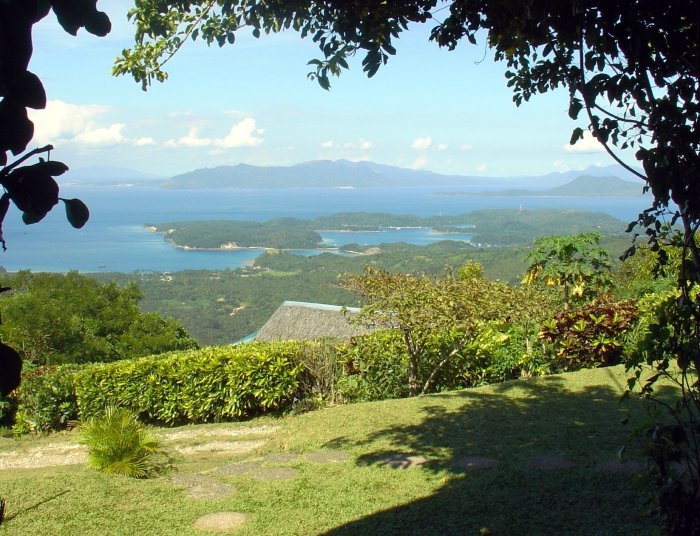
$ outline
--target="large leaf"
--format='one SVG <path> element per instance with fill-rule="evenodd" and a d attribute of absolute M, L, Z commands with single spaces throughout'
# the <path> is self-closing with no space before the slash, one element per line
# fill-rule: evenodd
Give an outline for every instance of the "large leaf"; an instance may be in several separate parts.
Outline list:
<path fill-rule="evenodd" d="M 79 229 L 85 225 L 89 218 L 89 209 L 80 199 L 75 198 L 71 199 L 61 199 L 65 205 L 67 219 L 72 226 Z"/>

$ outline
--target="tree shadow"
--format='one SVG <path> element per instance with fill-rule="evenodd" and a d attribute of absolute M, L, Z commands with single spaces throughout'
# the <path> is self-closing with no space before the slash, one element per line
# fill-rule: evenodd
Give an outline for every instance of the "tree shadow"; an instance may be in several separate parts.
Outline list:
<path fill-rule="evenodd" d="M 484 526 L 493 534 L 645 534 L 656 531 L 654 522 L 645 517 L 645 492 L 635 482 L 642 467 L 642 452 L 640 446 L 630 445 L 632 462 L 617 464 L 616 453 L 631 430 L 621 424 L 621 418 L 631 415 L 638 423 L 645 418 L 644 402 L 634 399 L 621 402 L 622 380 L 569 388 L 562 378 L 555 376 L 534 381 L 505 383 L 486 390 L 471 390 L 423 398 L 420 406 L 421 420 L 413 424 L 387 427 L 356 441 L 340 438 L 328 443 L 329 448 L 378 445 L 377 449 L 358 457 L 357 465 L 382 467 L 391 455 L 422 456 L 428 460 L 418 468 L 393 469 L 395 478 L 405 478 L 410 471 L 429 471 L 442 478 L 432 495 L 395 507 L 377 511 L 332 530 L 326 534 L 477 534 Z"/>

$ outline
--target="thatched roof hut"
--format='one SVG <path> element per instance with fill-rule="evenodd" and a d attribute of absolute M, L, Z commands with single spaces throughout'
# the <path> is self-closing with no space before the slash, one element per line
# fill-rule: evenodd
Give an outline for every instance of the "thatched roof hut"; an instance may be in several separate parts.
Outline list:
<path fill-rule="evenodd" d="M 349 323 L 349 318 L 358 312 L 359 308 L 347 308 L 331 305 L 290 301 L 285 301 L 272 315 L 255 336 L 255 340 L 308 340 L 331 337 L 345 339 L 349 339 L 353 336 L 369 332 L 369 328 Z"/>

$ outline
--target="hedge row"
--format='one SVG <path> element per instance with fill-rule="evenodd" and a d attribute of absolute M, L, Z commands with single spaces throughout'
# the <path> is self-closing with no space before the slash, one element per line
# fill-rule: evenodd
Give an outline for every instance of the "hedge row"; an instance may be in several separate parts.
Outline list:
<path fill-rule="evenodd" d="M 65 428 L 73 420 L 90 418 L 103 412 L 105 407 L 112 405 L 127 408 L 137 413 L 146 423 L 173 424 L 234 420 L 269 411 L 283 409 L 292 403 L 297 393 L 304 368 L 299 359 L 303 345 L 298 342 L 274 342 L 208 348 L 111 363 L 40 369 L 24 375 L 22 384 L 17 394 L 16 432 L 42 432 Z"/>

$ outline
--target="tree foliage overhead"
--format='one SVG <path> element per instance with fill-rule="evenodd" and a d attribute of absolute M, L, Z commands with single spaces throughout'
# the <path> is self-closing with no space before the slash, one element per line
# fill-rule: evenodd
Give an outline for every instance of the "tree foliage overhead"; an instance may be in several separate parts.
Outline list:
<path fill-rule="evenodd" d="M 647 181 L 655 196 L 655 209 L 666 206 L 671 198 L 681 208 L 681 216 L 693 221 L 700 219 L 700 198 L 697 181 L 700 132 L 696 127 L 700 114 L 698 31 L 699 13 L 697 3 L 678 0 L 662 3 L 645 0 L 550 2 L 542 0 L 456 0 L 445 2 L 434 0 L 351 1 L 325 0 L 141 0 L 129 14 L 136 26 L 134 49 L 124 51 L 113 68 L 116 74 L 129 73 L 146 88 L 153 79 L 163 81 L 168 77 L 163 67 L 188 39 L 202 39 L 210 44 L 233 44 L 238 31 L 250 27 L 254 36 L 291 29 L 311 38 L 319 47 L 323 58 L 309 61 L 315 70 L 309 75 L 325 88 L 330 88 L 330 78 L 348 67 L 348 58 L 360 54 L 366 75 L 373 76 L 395 51 L 394 41 L 415 22 L 433 24 L 430 40 L 452 50 L 465 40 L 473 43 L 485 39 L 496 60 L 506 63 L 506 76 L 518 105 L 535 95 L 565 86 L 570 94 L 569 116 L 576 120 L 583 112 L 595 137 L 624 166 L 615 150 L 634 147 L 646 174 L 635 173 Z M 576 127 L 570 141 L 581 139 L 584 130 Z"/>
<path fill-rule="evenodd" d="M 45 109 L 47 98 L 44 88 L 38 76 L 27 69 L 33 51 L 32 38 L 32 27 L 53 10 L 61 26 L 70 34 L 75 35 L 81 27 L 98 36 L 104 36 L 111 30 L 111 24 L 106 14 L 97 10 L 95 0 L 8 0 L 0 3 L 0 110 L 0 166 L 0 185 L 5 189 L 0 199 L 0 243 L 5 250 L 5 242 L 2 236 L 2 223 L 12 201 L 21 212 L 24 223 L 31 224 L 40 221 L 60 200 L 64 202 L 68 221 L 76 228 L 82 227 L 87 221 L 89 214 L 87 207 L 79 199 L 63 199 L 59 197 L 59 188 L 54 178 L 64 173 L 69 168 L 63 163 L 40 158 L 38 163 L 30 165 L 20 165 L 38 154 L 49 154 L 53 147 L 49 145 L 30 151 L 15 161 L 8 164 L 8 153 L 18 156 L 26 150 L 34 135 L 34 126 L 27 114 L 27 108 Z"/>

